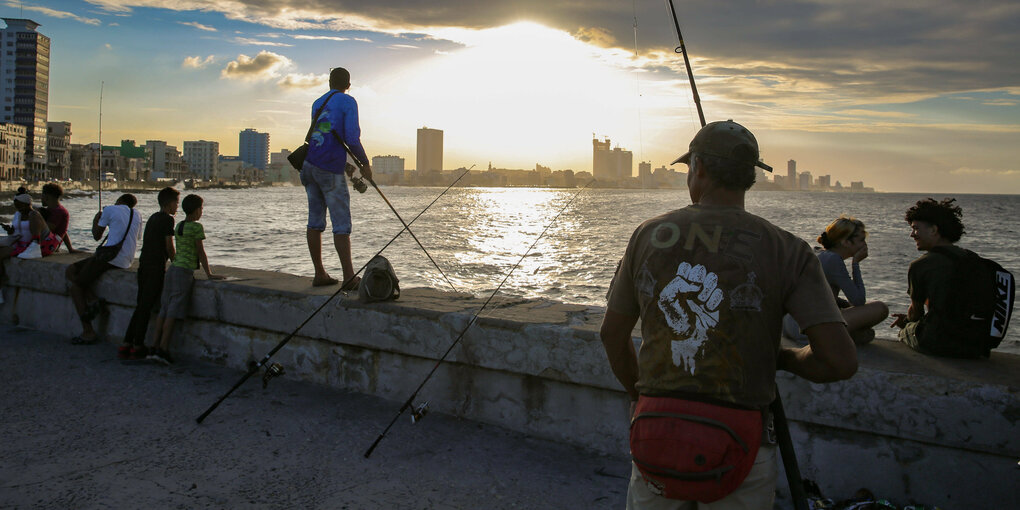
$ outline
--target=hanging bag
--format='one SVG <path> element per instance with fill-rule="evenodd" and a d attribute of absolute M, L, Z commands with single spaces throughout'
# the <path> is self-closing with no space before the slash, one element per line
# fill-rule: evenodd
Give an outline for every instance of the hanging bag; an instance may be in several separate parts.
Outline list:
<path fill-rule="evenodd" d="M 105 244 L 99 247 L 95 251 L 94 258 L 101 262 L 109 263 L 116 258 L 120 251 L 123 244 L 130 232 L 134 213 L 133 208 L 129 208 L 129 219 L 125 228 L 124 236 L 119 243 L 111 246 Z M 109 233 L 104 241 L 104 243 L 109 240 Z"/>
<path fill-rule="evenodd" d="M 329 95 L 312 118 L 312 120 L 303 144 L 288 155 L 287 158 L 290 163 L 296 170 L 300 171 L 307 156 L 309 148 L 308 140 L 310 139 L 317 120 L 319 116 L 334 94 L 340 91 L 333 90 Z"/>
<path fill-rule="evenodd" d="M 630 445 L 633 462 L 654 492 L 671 499 L 709 503 L 727 496 L 741 485 L 753 466 L 761 443 L 763 432 L 763 414 L 761 410 L 727 407 L 683 399 L 660 397 L 648 397 L 641 395 L 631 422 Z"/>

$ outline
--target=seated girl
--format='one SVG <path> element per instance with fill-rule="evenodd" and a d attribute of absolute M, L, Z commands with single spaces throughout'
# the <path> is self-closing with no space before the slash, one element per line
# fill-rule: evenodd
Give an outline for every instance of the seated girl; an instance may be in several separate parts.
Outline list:
<path fill-rule="evenodd" d="M 824 273 L 843 316 L 849 333 L 857 345 L 865 345 L 875 338 L 874 326 L 882 322 L 889 314 L 888 306 L 879 301 L 866 302 L 866 292 L 859 264 L 868 257 L 867 234 L 862 221 L 843 215 L 833 221 L 817 239 L 823 249 L 817 251 Z M 796 340 L 807 341 L 793 317 L 787 315 L 784 319 L 784 334 Z M 847 270 L 845 263 L 847 258 L 851 259 L 852 276 Z M 841 291 L 846 299 L 838 297 Z"/>

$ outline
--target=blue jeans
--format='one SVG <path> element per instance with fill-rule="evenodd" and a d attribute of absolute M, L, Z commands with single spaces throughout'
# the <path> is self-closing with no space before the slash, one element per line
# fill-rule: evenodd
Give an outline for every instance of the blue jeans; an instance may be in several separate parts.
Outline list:
<path fill-rule="evenodd" d="M 312 230 L 324 231 L 326 211 L 329 211 L 333 234 L 351 234 L 352 228 L 350 209 L 350 197 L 346 179 L 343 173 L 336 174 L 317 167 L 306 161 L 300 172 L 300 180 L 306 191 L 309 211 L 307 229 Z"/>

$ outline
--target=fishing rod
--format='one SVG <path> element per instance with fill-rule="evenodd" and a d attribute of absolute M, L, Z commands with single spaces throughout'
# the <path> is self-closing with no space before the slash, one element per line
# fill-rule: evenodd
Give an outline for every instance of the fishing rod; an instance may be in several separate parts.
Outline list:
<path fill-rule="evenodd" d="M 366 262 L 353 276 L 342 283 L 337 291 L 330 296 L 317 308 L 296 328 L 282 340 L 259 361 L 249 366 L 248 370 L 243 377 L 221 397 L 196 419 L 196 423 L 201 423 L 210 414 L 227 398 L 262 367 L 267 363 L 269 359 L 291 340 L 296 334 L 332 300 L 341 293 L 350 282 L 368 266 Z M 410 223 L 413 223 L 444 195 L 472 169 L 468 168 L 462 173 L 449 186 L 412 219 Z M 263 378 L 264 388 L 270 378 L 283 374 L 283 369 L 281 365 L 275 363 L 267 369 L 266 374 Z M 403 228 L 372 257 L 369 261 L 380 254 L 388 247 L 406 230 L 410 233 L 409 224 L 405 224 Z"/>
<path fill-rule="evenodd" d="M 379 194 L 390 209 L 404 226 L 407 231 L 441 275 L 454 292 L 458 292 L 456 288 L 444 272 L 429 253 L 388 199 L 371 177 L 366 178 L 372 186 Z M 353 152 L 343 139 L 340 138 L 335 131 L 333 133 L 336 140 L 340 142 L 351 157 L 355 162 L 364 176 L 364 164 Z M 358 183 L 355 181 L 355 187 L 358 188 Z M 363 188 L 358 191 L 364 192 Z M 363 182 L 360 186 L 364 187 Z"/>
<path fill-rule="evenodd" d="M 777 388 L 776 399 L 768 405 L 774 417 L 778 443 L 793 502 L 796 510 L 810 510 L 800 473 L 786 415 Z M 674 6 L 673 0 L 665 0 L 670 10 L 680 44 L 674 51 L 682 54 L 702 128 L 706 126 L 706 121 L 697 90 L 694 77 Z"/>
<path fill-rule="evenodd" d="M 666 0 L 672 16 L 679 42 L 679 46 L 674 49 L 675 52 L 682 54 L 692 91 L 694 100 L 702 127 L 706 126 L 706 120 L 702 108 L 699 94 L 696 87 L 693 73 L 683 37 L 680 28 L 673 2 L 673 0 Z"/>
<path fill-rule="evenodd" d="M 103 92 L 105 82 L 101 80 L 101 88 L 99 104 L 99 125 L 98 129 L 99 147 L 99 165 L 98 178 L 99 194 L 98 192 L 99 200 L 99 210 L 102 211 L 102 179 L 103 175 L 102 166 L 102 145 L 101 141 L 102 131 L 102 114 Z"/>
<path fill-rule="evenodd" d="M 413 401 L 454 348 L 463 338 L 467 331 L 473 324 L 524 259 L 528 255 L 558 218 L 580 194 L 596 180 L 592 179 L 576 193 L 569 200 L 544 229 L 497 286 L 440 358 L 436 362 L 431 370 L 400 408 L 397 413 L 364 454 L 364 458 L 368 458 L 407 408 L 415 407 L 412 413 L 412 423 L 416 423 L 421 420 L 428 411 L 428 401 L 416 407 Z"/>

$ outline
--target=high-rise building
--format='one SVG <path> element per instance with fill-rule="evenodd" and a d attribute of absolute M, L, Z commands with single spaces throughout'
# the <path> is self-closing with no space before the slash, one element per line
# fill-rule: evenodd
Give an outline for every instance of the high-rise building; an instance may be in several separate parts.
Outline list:
<path fill-rule="evenodd" d="M 188 164 L 190 170 L 197 178 L 214 181 L 218 178 L 217 172 L 219 156 L 219 143 L 214 141 L 197 140 L 199 141 L 183 141 L 183 158 Z"/>
<path fill-rule="evenodd" d="M 181 153 L 177 150 L 176 146 L 169 146 L 166 141 L 156 140 L 147 140 L 144 147 L 149 161 L 149 169 L 153 179 L 165 179 L 180 180 L 186 178 L 187 169 L 187 165 L 182 163 Z"/>
<path fill-rule="evenodd" d="M 47 143 L 48 175 L 50 179 L 64 180 L 70 178 L 70 151 L 71 123 L 64 121 L 47 122 Z"/>
<path fill-rule="evenodd" d="M 827 190 L 831 187 L 831 175 L 822 175 L 816 178 L 818 179 L 816 181 L 818 189 Z"/>
<path fill-rule="evenodd" d="M 791 159 L 792 160 L 788 160 L 788 168 L 786 181 L 787 185 L 790 189 L 797 189 L 797 182 L 796 161 Z"/>
<path fill-rule="evenodd" d="M 595 179 L 599 181 L 617 183 L 632 176 L 633 168 L 633 153 L 618 147 L 610 149 L 611 142 L 608 137 L 601 141 L 593 138 L 593 174 Z"/>
<path fill-rule="evenodd" d="M 3 18 L 7 28 L 0 30 L 3 52 L 0 56 L 0 85 L 3 89 L 2 99 L 3 110 L 0 114 L 0 121 L 17 123 L 26 127 L 25 178 L 32 180 L 46 179 L 48 161 L 46 153 L 50 42 L 50 38 L 35 31 L 39 24 L 31 20 L 15 18 Z"/>
<path fill-rule="evenodd" d="M 801 172 L 798 177 L 799 179 L 799 190 L 810 190 L 812 187 L 812 174 L 809 172 Z"/>
<path fill-rule="evenodd" d="M 424 127 L 417 130 L 417 141 L 416 170 L 420 173 L 431 171 L 443 171 L 443 130 L 431 129 Z"/>
<path fill-rule="evenodd" d="M 241 160 L 260 170 L 264 170 L 269 161 L 270 143 L 270 138 L 269 133 L 261 133 L 252 128 L 248 128 L 240 132 L 239 137 L 239 156 Z"/>

